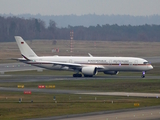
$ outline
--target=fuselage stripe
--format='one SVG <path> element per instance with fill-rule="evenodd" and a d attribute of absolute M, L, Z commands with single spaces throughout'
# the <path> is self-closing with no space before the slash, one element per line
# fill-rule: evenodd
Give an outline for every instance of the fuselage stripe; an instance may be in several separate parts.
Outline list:
<path fill-rule="evenodd" d="M 103 63 L 104 64 L 97 63 L 99 64 L 95 64 L 91 63 L 92 64 L 88 63 L 79 63 L 77 64 L 88 65 L 98 65 L 111 66 L 150 66 L 152 64 L 105 64 Z M 41 62 L 43 63 L 39 62 L 28 62 L 28 64 L 55 64 L 53 63 L 45 63 Z M 58 65 L 58 64 L 57 63 L 57 65 Z"/>

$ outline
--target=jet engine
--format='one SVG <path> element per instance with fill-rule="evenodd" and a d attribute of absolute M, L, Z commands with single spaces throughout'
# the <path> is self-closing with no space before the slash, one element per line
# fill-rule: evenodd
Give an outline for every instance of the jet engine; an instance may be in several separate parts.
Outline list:
<path fill-rule="evenodd" d="M 104 71 L 104 74 L 115 75 L 116 75 L 120 72 L 118 71 Z"/>
<path fill-rule="evenodd" d="M 84 75 L 84 76 L 88 77 L 89 76 L 90 77 L 97 74 L 97 72 L 98 72 L 96 67 L 88 66 L 90 67 L 83 67 L 81 71 Z"/>

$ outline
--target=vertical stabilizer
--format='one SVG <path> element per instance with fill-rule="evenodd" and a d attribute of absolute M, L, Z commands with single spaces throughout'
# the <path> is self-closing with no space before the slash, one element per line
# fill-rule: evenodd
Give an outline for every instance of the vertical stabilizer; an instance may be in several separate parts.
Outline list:
<path fill-rule="evenodd" d="M 23 37 L 17 36 L 15 36 L 16 41 L 22 56 L 27 58 L 34 57 L 38 57 L 34 52 L 22 38 Z"/>

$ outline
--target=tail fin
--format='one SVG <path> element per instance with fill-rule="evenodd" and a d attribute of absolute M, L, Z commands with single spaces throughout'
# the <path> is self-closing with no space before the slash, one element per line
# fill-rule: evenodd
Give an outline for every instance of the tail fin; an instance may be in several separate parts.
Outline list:
<path fill-rule="evenodd" d="M 22 56 L 26 59 L 30 58 L 31 57 L 38 57 L 34 52 L 22 38 L 23 37 L 17 36 L 15 36 L 16 41 Z"/>

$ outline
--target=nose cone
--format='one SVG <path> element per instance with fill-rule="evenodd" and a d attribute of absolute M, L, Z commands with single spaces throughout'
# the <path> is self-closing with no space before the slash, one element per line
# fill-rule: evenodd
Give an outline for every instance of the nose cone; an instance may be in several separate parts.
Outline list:
<path fill-rule="evenodd" d="M 151 64 L 149 67 L 150 70 L 154 68 L 153 67 Z"/>

